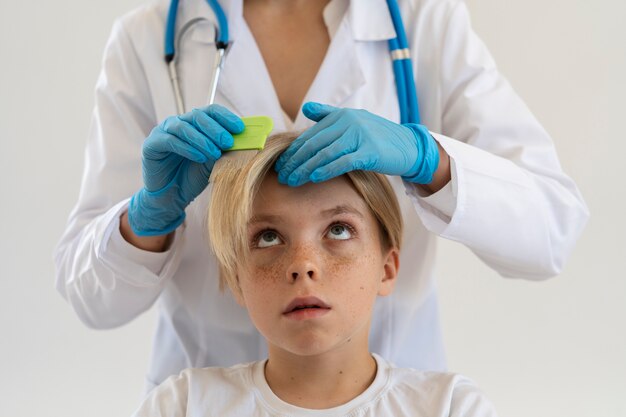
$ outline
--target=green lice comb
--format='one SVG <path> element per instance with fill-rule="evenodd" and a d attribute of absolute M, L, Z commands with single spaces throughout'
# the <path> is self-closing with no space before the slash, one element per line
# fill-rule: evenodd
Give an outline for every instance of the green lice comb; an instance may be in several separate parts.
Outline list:
<path fill-rule="evenodd" d="M 225 152 L 247 150 L 259 150 L 263 149 L 267 138 L 273 128 L 273 121 L 270 117 L 264 116 L 251 116 L 242 118 L 245 127 L 242 133 L 233 135 L 234 141 L 234 146 Z"/>
<path fill-rule="evenodd" d="M 270 117 L 264 116 L 252 116 L 242 118 L 245 127 L 242 133 L 233 135 L 234 141 L 233 147 L 224 151 L 222 155 L 216 162 L 210 175 L 209 182 L 212 182 L 215 173 L 225 169 L 240 168 L 250 161 L 258 152 L 264 148 L 266 140 L 273 128 L 273 121 Z"/>

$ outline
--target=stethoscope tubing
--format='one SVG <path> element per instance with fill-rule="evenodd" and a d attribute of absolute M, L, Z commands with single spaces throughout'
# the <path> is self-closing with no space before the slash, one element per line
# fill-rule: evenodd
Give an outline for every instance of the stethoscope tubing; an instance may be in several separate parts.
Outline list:
<path fill-rule="evenodd" d="M 401 123 L 420 123 L 419 109 L 411 59 L 410 52 L 402 19 L 397 0 L 387 0 L 388 6 L 396 34 L 396 38 L 389 41 L 389 47 L 395 75 L 401 116 Z"/>
<path fill-rule="evenodd" d="M 217 0 L 207 0 L 214 12 L 218 21 L 218 29 L 216 40 L 216 44 L 218 48 L 226 48 L 229 42 L 229 27 L 227 19 L 225 14 L 222 8 L 219 4 Z"/>
<path fill-rule="evenodd" d="M 387 0 L 388 6 L 397 37 L 388 41 L 396 85 L 400 114 L 400 123 L 420 123 L 419 109 L 411 59 L 405 31 L 398 5 L 397 0 Z M 174 92 L 178 114 L 185 113 L 185 108 L 176 67 L 176 53 L 177 47 L 187 30 L 200 21 L 209 21 L 205 18 L 197 18 L 193 19 L 181 28 L 176 39 L 176 21 L 178 12 L 179 0 L 171 0 L 167 18 L 165 36 L 165 58 Z M 216 57 L 212 75 L 211 90 L 209 95 L 208 104 L 213 104 L 217 90 L 217 86 L 223 65 L 224 57 L 229 44 L 229 28 L 226 16 L 217 0 L 206 0 L 217 18 L 216 37 Z"/>

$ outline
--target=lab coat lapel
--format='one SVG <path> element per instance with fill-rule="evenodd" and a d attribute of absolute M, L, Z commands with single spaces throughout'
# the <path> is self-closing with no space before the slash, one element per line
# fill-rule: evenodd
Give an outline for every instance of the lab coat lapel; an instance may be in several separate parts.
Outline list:
<path fill-rule="evenodd" d="M 304 101 L 315 101 L 340 107 L 349 97 L 365 84 L 365 78 L 357 52 L 357 43 L 354 38 L 348 19 L 344 17 L 341 22 L 331 42 L 320 69 L 306 95 Z M 301 129 L 308 127 L 312 124 L 300 111 L 295 122 L 295 129 Z"/>
<path fill-rule="evenodd" d="M 390 13 L 388 5 L 386 0 L 355 0 L 351 2 L 348 16 L 354 37 L 357 41 L 375 41 L 388 40 L 396 37 L 396 33 Z"/>
<path fill-rule="evenodd" d="M 276 132 L 287 130 L 282 109 L 268 71 L 257 44 L 244 20 L 240 9 L 236 31 L 233 35 L 236 39 L 228 53 L 219 83 L 218 91 L 237 113 L 242 115 L 263 114 L 273 118 Z M 357 53 L 357 43 L 354 38 L 349 16 L 347 13 L 342 20 L 331 42 L 327 53 L 315 78 L 306 95 L 304 101 L 318 101 L 336 106 L 340 106 L 355 92 L 365 84 L 365 79 Z M 313 124 L 300 112 L 295 121 L 293 129 L 300 130 Z"/>
<path fill-rule="evenodd" d="M 385 0 L 359 0 L 352 1 L 334 36 L 318 73 L 305 97 L 305 101 L 316 101 L 340 107 L 366 82 L 357 50 L 360 41 L 378 41 L 388 39 L 396 35 L 391 22 Z M 232 43 L 226 55 L 217 90 L 216 102 L 224 104 L 241 116 L 263 114 L 273 118 L 275 125 L 275 131 L 283 131 L 287 129 L 281 107 L 268 71 L 257 44 L 243 18 L 243 0 L 219 0 L 228 17 Z M 192 18 L 203 16 L 214 21 L 214 16 L 206 1 L 196 0 L 181 3 L 188 5 L 182 11 L 181 25 Z M 295 121 L 294 129 L 304 129 L 312 124 L 300 111 Z"/>
<path fill-rule="evenodd" d="M 396 36 L 386 0 L 351 0 L 348 9 L 332 39 L 329 49 L 318 73 L 311 87 L 305 97 L 305 101 L 316 101 L 339 107 L 345 106 L 346 101 L 359 89 L 365 85 L 366 80 L 358 53 L 359 43 L 364 42 L 386 41 Z M 295 129 L 301 130 L 313 124 L 300 111 L 295 122 Z"/>
<path fill-rule="evenodd" d="M 179 6 L 178 15 L 176 22 L 176 32 L 177 42 L 181 42 L 178 38 L 181 32 L 181 29 L 187 25 L 191 20 L 199 18 L 204 18 L 210 21 L 213 25 L 217 25 L 217 21 L 214 14 L 206 1 L 198 0 L 192 0 L 188 1 L 182 1 Z"/>
<path fill-rule="evenodd" d="M 179 8 L 179 17 L 176 23 L 177 30 L 176 33 L 179 34 L 181 28 L 191 21 L 199 17 L 208 19 L 217 27 L 217 20 L 211 8 L 206 0 L 187 0 L 181 2 Z M 222 8 L 227 17 L 230 34 L 229 36 L 232 41 L 235 37 L 233 35 L 236 31 L 240 19 L 242 15 L 243 0 L 219 0 L 218 2 Z"/>
<path fill-rule="evenodd" d="M 256 43 L 243 18 L 243 0 L 220 0 L 220 4 L 227 16 L 229 24 L 229 36 L 231 43 L 227 51 L 218 83 L 215 102 L 224 105 L 240 116 L 259 115 L 271 116 L 275 123 L 275 130 L 286 130 L 279 103 L 266 67 Z M 203 17 L 216 24 L 215 15 L 205 0 L 189 0 L 181 3 L 180 20 L 176 23 L 179 30 L 188 22 L 199 17 Z M 196 87 L 203 89 L 200 93 L 193 91 L 188 91 L 188 96 L 186 100 L 191 107 L 205 105 L 209 89 L 209 83 L 212 71 L 212 64 L 193 69 L 197 76 L 191 78 L 196 80 Z M 207 48 L 205 52 L 210 55 L 207 59 L 212 62 L 214 51 L 207 49 L 215 46 L 207 44 L 200 47 Z M 207 37 L 207 32 L 201 32 L 201 37 Z M 193 89 L 193 85 L 187 87 Z M 208 36 L 215 36 L 209 33 Z"/>
<path fill-rule="evenodd" d="M 218 86 L 218 92 L 237 114 L 242 116 L 257 115 L 266 115 L 274 119 L 274 127 L 277 132 L 286 130 L 280 105 L 266 66 L 259 49 L 245 21 L 241 18 L 236 28 L 236 39 L 229 48 L 224 63 L 223 69 Z"/>

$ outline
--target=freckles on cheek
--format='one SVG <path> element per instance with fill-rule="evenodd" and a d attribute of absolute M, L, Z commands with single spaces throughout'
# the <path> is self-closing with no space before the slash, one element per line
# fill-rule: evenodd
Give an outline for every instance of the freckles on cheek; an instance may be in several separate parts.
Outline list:
<path fill-rule="evenodd" d="M 277 281 L 281 278 L 284 270 L 284 268 L 280 262 L 267 262 L 265 263 L 260 263 L 251 268 L 248 269 L 248 279 L 253 281 L 256 284 L 265 284 Z"/>
<path fill-rule="evenodd" d="M 356 267 L 360 269 L 370 267 L 375 262 L 376 258 L 370 251 L 366 248 L 359 247 L 343 253 L 338 254 L 335 258 L 334 262 L 341 267 L 351 268 L 352 267 Z"/>
<path fill-rule="evenodd" d="M 277 295 L 277 284 L 280 280 L 282 269 L 280 263 L 268 263 L 264 265 L 256 265 L 246 269 L 246 275 L 242 283 L 242 288 L 249 312 L 253 321 L 258 325 L 261 325 L 257 320 L 263 321 L 263 317 L 267 316 L 267 306 L 275 304 Z"/>
<path fill-rule="evenodd" d="M 371 274 L 371 269 L 373 266 L 373 257 L 367 254 L 355 251 L 338 256 L 334 256 L 327 264 L 327 271 L 330 275 L 350 280 L 352 278 L 359 280 L 363 279 L 362 274 L 369 271 Z"/>
<path fill-rule="evenodd" d="M 370 290 L 376 285 L 377 279 L 377 274 L 375 271 L 379 268 L 376 256 L 366 253 L 353 253 L 348 256 L 334 257 L 332 262 L 329 263 L 326 270 L 328 275 L 333 278 L 333 281 L 350 293 L 357 294 L 356 292 L 362 293 Z"/>

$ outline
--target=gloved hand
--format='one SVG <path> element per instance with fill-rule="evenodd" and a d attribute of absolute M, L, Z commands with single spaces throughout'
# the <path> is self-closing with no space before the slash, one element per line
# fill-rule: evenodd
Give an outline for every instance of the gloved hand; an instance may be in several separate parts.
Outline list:
<path fill-rule="evenodd" d="M 154 129 L 144 141 L 142 151 L 142 167 L 144 187 L 132 197 L 128 210 L 128 217 L 130 225 L 135 234 L 142 236 L 164 235 L 176 229 L 185 220 L 185 207 L 205 189 L 213 166 L 224 150 L 233 146 L 234 140 L 231 134 L 243 132 L 244 126 L 243 121 L 223 106 L 211 105 L 204 108 L 196 109 L 182 115 L 169 117 Z"/>
<path fill-rule="evenodd" d="M 389 175 L 400 175 L 407 181 L 423 184 L 430 183 L 439 163 L 439 154 L 437 144 L 424 126 L 417 124 L 400 125 L 363 110 L 340 108 L 313 102 L 304 103 L 302 110 L 304 115 L 317 123 L 299 136 L 279 158 L 275 166 L 280 182 L 292 186 L 299 186 L 309 181 L 318 182 L 327 180 L 353 170 L 367 170 Z"/>

